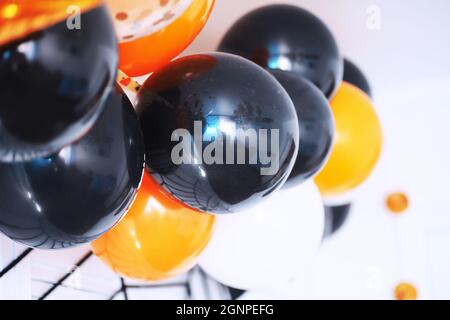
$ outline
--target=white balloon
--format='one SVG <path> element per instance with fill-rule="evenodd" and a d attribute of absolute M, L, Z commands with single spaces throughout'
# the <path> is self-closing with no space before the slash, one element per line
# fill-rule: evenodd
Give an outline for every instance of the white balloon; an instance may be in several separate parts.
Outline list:
<path fill-rule="evenodd" d="M 210 275 L 218 281 L 228 286 L 244 290 L 261 290 L 276 288 L 294 278 L 315 256 L 320 246 L 324 230 L 324 208 L 319 190 L 313 182 L 308 182 L 300 186 L 277 192 L 268 199 L 250 210 L 234 215 L 221 216 L 217 217 L 216 231 L 200 259 L 200 266 Z"/>

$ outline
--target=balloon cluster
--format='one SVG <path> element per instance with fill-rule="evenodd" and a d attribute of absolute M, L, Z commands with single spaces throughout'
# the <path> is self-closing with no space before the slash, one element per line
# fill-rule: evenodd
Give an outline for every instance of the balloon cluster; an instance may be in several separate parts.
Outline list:
<path fill-rule="evenodd" d="M 132 75 L 143 75 L 162 67 L 179 54 L 193 39 L 205 24 L 214 2 L 201 0 L 163 1 L 149 0 L 143 1 L 53 0 L 28 1 L 24 0 L 11 0 L 0 3 L 0 184 L 4 187 L 0 197 L 0 230 L 11 239 L 32 247 L 46 249 L 66 248 L 90 242 L 98 238 L 118 223 L 131 206 L 142 180 L 144 168 L 144 141 L 139 122 L 131 102 L 116 84 L 118 66 Z"/>
<path fill-rule="evenodd" d="M 371 102 L 369 84 L 357 67 L 343 59 L 333 35 L 321 20 L 303 9 L 286 5 L 273 5 L 256 10 L 241 18 L 226 34 L 216 52 L 192 55 L 174 60 L 193 40 L 204 26 L 215 0 L 106 0 L 34 1 L 14 0 L 0 5 L 0 193 L 0 230 L 12 239 L 34 248 L 59 249 L 91 242 L 94 253 L 115 271 L 125 276 L 153 281 L 184 273 L 198 263 L 209 273 L 226 284 L 242 290 L 260 287 L 263 278 L 271 274 L 275 284 L 290 278 L 314 253 L 322 240 L 325 216 L 322 198 L 344 194 L 359 186 L 375 167 L 381 148 L 381 127 Z M 152 73 L 138 90 L 135 107 L 115 82 L 117 69 L 131 77 Z"/>

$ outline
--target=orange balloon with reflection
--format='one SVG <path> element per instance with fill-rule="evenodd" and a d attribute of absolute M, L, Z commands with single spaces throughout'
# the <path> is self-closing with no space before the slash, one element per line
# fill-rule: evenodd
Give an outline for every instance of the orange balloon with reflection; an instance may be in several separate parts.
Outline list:
<path fill-rule="evenodd" d="M 124 276 L 139 280 L 156 281 L 170 278 L 185 273 L 195 265 L 199 256 L 211 238 L 215 221 L 215 216 L 195 211 L 177 200 L 161 188 L 159 184 L 147 173 L 145 173 L 141 187 L 134 202 L 125 218 L 114 228 L 92 244 L 93 251 L 99 258 L 116 272 Z"/>
<path fill-rule="evenodd" d="M 33 33 L 52 26 L 63 21 L 75 13 L 82 13 L 103 4 L 101 0 L 41 0 L 37 1 L 27 0 L 8 0 L 0 2 L 0 46 L 4 45 L 8 43 L 25 37 Z"/>
<path fill-rule="evenodd" d="M 331 101 L 331 106 L 335 121 L 336 132 L 334 145 L 328 161 L 320 173 L 316 176 L 315 181 L 324 197 L 332 197 L 342 195 L 354 189 L 367 179 L 373 170 L 379 159 L 382 148 L 382 130 L 380 122 L 370 99 L 364 92 L 349 83 L 343 82 L 338 90 L 337 94 Z"/>
<path fill-rule="evenodd" d="M 153 72 L 164 66 L 179 55 L 184 50 L 188 47 L 203 28 L 207 21 L 212 10 L 215 0 L 193 0 L 192 4 L 188 7 L 186 11 L 182 14 L 173 22 L 161 30 L 133 41 L 123 42 L 119 43 L 119 53 L 120 63 L 119 68 L 129 76 L 133 77 L 140 76 Z"/>

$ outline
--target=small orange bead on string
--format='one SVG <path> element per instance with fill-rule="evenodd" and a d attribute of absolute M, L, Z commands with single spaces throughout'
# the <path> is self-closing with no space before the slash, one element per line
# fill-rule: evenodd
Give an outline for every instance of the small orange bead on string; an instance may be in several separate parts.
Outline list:
<path fill-rule="evenodd" d="M 415 286 L 409 283 L 400 283 L 395 289 L 394 296 L 396 300 L 402 301 L 413 300 L 417 300 L 418 298 L 418 294 L 417 290 Z"/>
<path fill-rule="evenodd" d="M 395 192 L 397 193 L 392 193 L 386 197 L 386 206 L 388 210 L 395 214 L 402 214 L 406 212 L 408 210 L 409 206 L 409 200 L 408 196 L 404 193 L 400 192 Z"/>

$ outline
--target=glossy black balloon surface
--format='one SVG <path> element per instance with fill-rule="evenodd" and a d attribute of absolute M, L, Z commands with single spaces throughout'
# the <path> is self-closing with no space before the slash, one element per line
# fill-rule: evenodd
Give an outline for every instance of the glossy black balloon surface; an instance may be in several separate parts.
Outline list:
<path fill-rule="evenodd" d="M 113 26 L 106 8 L 98 7 L 81 15 L 81 29 L 69 30 L 65 21 L 20 40 L 0 47 L 0 162 L 13 162 L 30 160 L 39 156 L 47 156 L 78 139 L 90 129 L 100 114 L 106 98 L 113 87 L 118 63 L 117 44 Z"/>
<path fill-rule="evenodd" d="M 130 204 L 141 180 L 144 164 L 144 149 L 142 133 L 136 115 L 130 102 L 124 95 L 113 92 L 108 98 L 105 109 L 92 129 L 79 141 L 66 147 L 56 154 L 49 157 L 36 159 L 30 162 L 11 164 L 0 164 L 0 231 L 12 239 L 28 246 L 45 249 L 54 249 L 65 248 L 93 241 L 116 224 L 123 215 Z"/>
<path fill-rule="evenodd" d="M 138 95 L 137 113 L 142 125 L 146 147 L 146 163 L 149 170 L 162 186 L 180 200 L 192 207 L 201 211 L 220 214 L 237 212 L 266 197 L 282 185 L 290 172 L 297 154 L 299 137 L 298 121 L 293 104 L 285 90 L 270 74 L 252 62 L 237 56 L 221 53 L 195 55 L 179 59 L 153 75 L 146 81 Z M 199 162 L 175 163 L 172 157 L 172 151 L 179 142 L 171 139 L 175 129 L 185 129 L 190 140 L 194 140 L 195 121 L 200 122 L 202 128 L 198 150 L 203 150 L 219 137 L 230 139 L 223 146 L 222 163 L 208 164 L 200 158 Z M 250 143 L 245 143 L 246 158 L 243 164 L 238 164 L 236 146 L 245 144 L 236 134 L 238 129 L 251 130 L 260 133 L 259 129 L 266 129 L 268 139 L 265 144 L 259 139 L 255 152 L 261 151 L 260 144 L 266 146 L 277 140 L 279 148 L 267 153 L 273 156 L 274 162 L 279 161 L 272 175 L 263 175 L 261 169 L 269 167 L 259 160 L 251 162 L 248 156 Z M 231 145 L 235 152 L 227 152 L 226 145 Z M 279 140 L 273 134 L 277 129 L 279 134 Z M 226 162 L 228 155 L 232 161 Z"/>
<path fill-rule="evenodd" d="M 328 238 L 335 234 L 336 232 L 340 230 L 347 220 L 349 216 L 352 206 L 352 204 L 344 204 L 346 205 L 334 206 L 325 206 L 325 227 L 324 238 Z"/>
<path fill-rule="evenodd" d="M 228 290 L 229 291 L 231 300 L 237 300 L 245 294 L 246 292 L 245 290 L 237 289 L 230 287 L 226 287 Z"/>
<path fill-rule="evenodd" d="M 333 115 L 327 99 L 320 90 L 307 80 L 288 72 L 274 70 L 272 73 L 286 90 L 290 96 L 296 109 L 299 123 L 300 133 L 300 142 L 298 155 L 293 169 L 284 187 L 291 187 L 303 182 L 315 175 L 324 165 L 331 151 L 333 142 L 335 129 Z"/>
<path fill-rule="evenodd" d="M 271 5 L 256 10 L 249 13 L 236 22 L 226 34 L 219 46 L 219 50 L 239 55 L 252 60 L 265 68 L 294 72 L 312 82 L 329 98 L 333 95 L 342 80 L 343 66 L 343 61 L 333 35 L 324 23 L 315 16 L 307 11 L 291 5 Z"/>
<path fill-rule="evenodd" d="M 353 63 L 347 59 L 345 59 L 344 62 L 344 73 L 343 80 L 357 87 L 363 91 L 370 97 L 372 97 L 372 91 L 369 82 L 363 72 Z"/>

